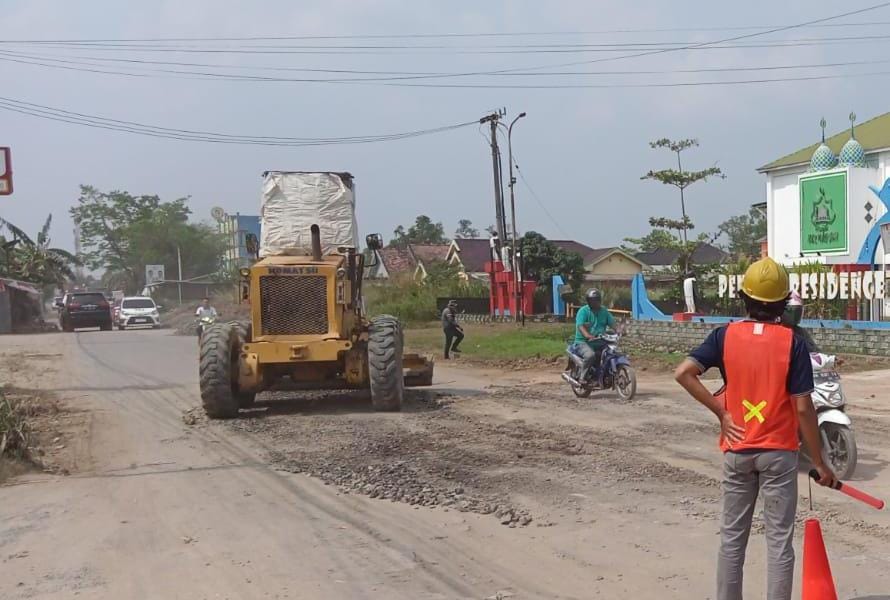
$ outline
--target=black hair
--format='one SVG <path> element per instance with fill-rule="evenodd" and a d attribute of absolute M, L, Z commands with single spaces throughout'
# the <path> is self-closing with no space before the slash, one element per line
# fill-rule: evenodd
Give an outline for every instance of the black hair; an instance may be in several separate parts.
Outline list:
<path fill-rule="evenodd" d="M 740 291 L 740 295 L 743 299 L 748 316 L 758 321 L 767 322 L 775 322 L 781 318 L 788 302 L 788 297 L 782 300 L 773 302 L 765 302 L 754 299 Z"/>

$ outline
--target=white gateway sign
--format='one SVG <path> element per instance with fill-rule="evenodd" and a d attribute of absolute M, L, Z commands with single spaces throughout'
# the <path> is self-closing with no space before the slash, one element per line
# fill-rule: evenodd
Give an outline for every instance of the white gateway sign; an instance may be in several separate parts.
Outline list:
<path fill-rule="evenodd" d="M 865 272 L 833 273 L 807 273 L 801 274 L 793 273 L 789 274 L 790 283 L 792 290 L 798 292 L 802 299 L 851 300 L 863 299 L 868 300 L 885 298 L 885 274 L 880 271 L 863 271 Z M 743 275 L 726 275 L 720 274 L 718 278 L 718 293 L 720 297 L 736 298 L 741 287 Z"/>

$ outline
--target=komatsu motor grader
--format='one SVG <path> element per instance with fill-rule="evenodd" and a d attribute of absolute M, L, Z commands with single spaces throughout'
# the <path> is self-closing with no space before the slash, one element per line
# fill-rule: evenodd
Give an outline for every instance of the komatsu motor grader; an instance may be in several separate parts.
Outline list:
<path fill-rule="evenodd" d="M 345 173 L 273 172 L 264 173 L 261 240 L 250 244 L 256 262 L 240 271 L 242 300 L 250 303 L 250 323 L 216 322 L 204 332 L 200 346 L 200 391 L 204 410 L 210 418 L 231 418 L 252 405 L 257 392 L 273 389 L 369 389 L 374 410 L 400 411 L 405 386 L 431 386 L 434 366 L 429 358 L 403 354 L 404 338 L 399 320 L 387 315 L 366 319 L 361 290 L 366 257 L 357 248 L 352 175 Z M 373 261 L 383 242 L 379 235 L 368 235 L 366 242 Z"/>

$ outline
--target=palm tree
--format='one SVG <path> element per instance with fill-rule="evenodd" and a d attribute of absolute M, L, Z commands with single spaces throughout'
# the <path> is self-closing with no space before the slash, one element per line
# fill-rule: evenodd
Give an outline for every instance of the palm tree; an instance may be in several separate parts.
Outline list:
<path fill-rule="evenodd" d="M 5 227 L 13 237 L 12 243 L 6 241 L 3 245 L 6 250 L 5 273 L 10 277 L 37 284 L 46 285 L 52 284 L 62 287 L 65 281 L 75 279 L 74 267 L 81 265 L 79 259 L 65 249 L 50 247 L 50 239 L 49 232 L 53 216 L 50 213 L 37 237 L 36 242 L 21 229 L 0 217 L 0 228 Z"/>

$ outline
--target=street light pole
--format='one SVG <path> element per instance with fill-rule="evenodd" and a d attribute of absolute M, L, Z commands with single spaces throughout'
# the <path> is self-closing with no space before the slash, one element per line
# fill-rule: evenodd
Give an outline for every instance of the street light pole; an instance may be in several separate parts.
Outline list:
<path fill-rule="evenodd" d="M 515 205 L 515 195 L 514 190 L 516 179 L 513 172 L 514 164 L 512 152 L 512 128 L 518 120 L 526 116 L 526 112 L 523 112 L 513 119 L 508 128 L 508 137 L 509 181 L 511 210 L 512 230 L 512 262 L 514 274 L 514 282 L 516 306 L 516 313 L 515 318 L 518 323 L 524 324 L 524 316 L 522 306 L 522 277 L 519 256 L 518 236 L 517 229 Z"/>

